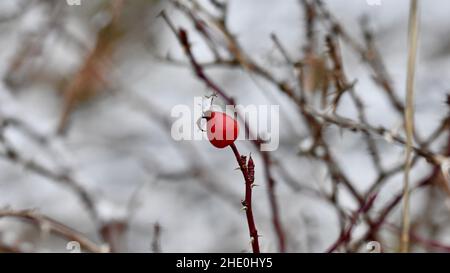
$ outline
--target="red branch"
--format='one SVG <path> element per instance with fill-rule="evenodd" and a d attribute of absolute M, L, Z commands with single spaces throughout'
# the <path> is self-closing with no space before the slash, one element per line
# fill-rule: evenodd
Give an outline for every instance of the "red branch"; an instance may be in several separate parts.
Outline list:
<path fill-rule="evenodd" d="M 358 218 L 362 215 L 366 213 L 372 207 L 377 196 L 378 195 L 374 195 L 370 197 L 369 197 L 367 201 L 361 205 L 359 209 L 352 216 L 350 224 L 346 230 L 342 232 L 341 236 L 337 239 L 335 243 L 327 250 L 327 253 L 331 253 L 333 252 L 343 244 L 351 240 L 352 232 L 358 221 Z"/>
<path fill-rule="evenodd" d="M 245 211 L 248 224 L 252 247 L 254 253 L 260 253 L 258 235 L 254 219 L 252 207 L 252 191 L 254 180 L 254 164 L 253 160 L 250 156 L 247 164 L 245 156 L 241 156 L 235 144 L 233 142 L 230 146 L 235 156 L 245 180 L 245 199 L 242 203 Z"/>

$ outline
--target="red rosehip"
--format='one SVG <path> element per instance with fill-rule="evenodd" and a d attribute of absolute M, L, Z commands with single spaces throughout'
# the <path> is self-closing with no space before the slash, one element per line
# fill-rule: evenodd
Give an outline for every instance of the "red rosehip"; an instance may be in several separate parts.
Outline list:
<path fill-rule="evenodd" d="M 238 136 L 239 129 L 237 120 L 224 113 L 220 112 L 210 112 L 206 118 L 207 122 L 207 135 L 210 142 L 214 146 L 221 149 L 226 147 L 234 143 Z"/>

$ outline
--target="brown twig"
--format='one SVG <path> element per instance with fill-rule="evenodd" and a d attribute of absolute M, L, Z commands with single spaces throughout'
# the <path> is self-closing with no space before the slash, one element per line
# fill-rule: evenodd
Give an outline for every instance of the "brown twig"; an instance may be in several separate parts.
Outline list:
<path fill-rule="evenodd" d="M 80 199 L 87 209 L 92 219 L 96 225 L 100 224 L 101 220 L 98 214 L 96 209 L 95 200 L 91 197 L 90 193 L 83 188 L 79 182 L 74 179 L 68 174 L 55 172 L 37 162 L 27 159 L 22 155 L 16 149 L 10 145 L 4 140 L 2 135 L 0 133 L 0 140 L 2 141 L 6 151 L 0 153 L 0 158 L 3 158 L 13 163 L 23 167 L 27 170 L 31 172 L 56 182 L 64 185 L 71 189 Z"/>
<path fill-rule="evenodd" d="M 151 246 L 153 253 L 160 253 L 161 251 L 161 245 L 160 241 L 161 233 L 161 226 L 159 223 L 155 223 L 153 226 L 153 237 L 152 241 Z"/>
<path fill-rule="evenodd" d="M 29 221 L 39 227 L 45 229 L 69 240 L 78 242 L 83 248 L 90 252 L 98 253 L 109 252 L 108 248 L 102 247 L 104 246 L 99 246 L 87 238 L 83 235 L 69 227 L 57 221 L 45 216 L 39 214 L 33 211 L 29 210 L 16 211 L 8 210 L 0 210 L 0 218 L 16 218 Z"/>

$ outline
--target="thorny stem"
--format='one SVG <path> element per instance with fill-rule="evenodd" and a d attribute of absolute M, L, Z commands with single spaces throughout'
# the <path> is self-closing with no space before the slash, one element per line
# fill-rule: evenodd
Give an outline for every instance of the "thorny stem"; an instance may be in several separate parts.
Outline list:
<path fill-rule="evenodd" d="M 247 164 L 245 156 L 241 156 L 235 144 L 233 142 L 230 146 L 235 156 L 245 180 L 245 199 L 242 203 L 245 211 L 252 245 L 253 253 L 260 253 L 258 237 L 258 233 L 256 227 L 253 214 L 252 205 L 252 189 L 254 185 L 254 165 L 253 160 L 250 156 Z"/>

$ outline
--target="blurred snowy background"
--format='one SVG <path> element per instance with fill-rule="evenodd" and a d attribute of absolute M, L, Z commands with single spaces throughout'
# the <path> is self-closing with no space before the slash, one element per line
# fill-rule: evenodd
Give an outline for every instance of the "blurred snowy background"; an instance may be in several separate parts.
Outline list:
<path fill-rule="evenodd" d="M 207 141 L 176 142 L 170 137 L 171 108 L 182 103 L 194 108 L 193 97 L 212 93 L 193 74 L 176 38 L 158 14 L 164 9 L 176 24 L 192 31 L 193 49 L 198 59 L 206 61 L 212 57 L 206 45 L 194 34 L 192 23 L 168 1 L 146 0 L 124 1 L 117 27 L 108 27 L 116 11 L 107 0 L 81 0 L 81 6 L 70 6 L 64 0 L 5 0 L 0 2 L 0 108 L 2 156 L 0 162 L 0 207 L 5 210 L 33 210 L 73 228 L 99 244 L 109 243 L 115 252 L 249 252 L 250 246 L 245 215 L 241 208 L 244 186 L 231 152 L 216 150 Z M 273 155 L 294 180 L 289 182 L 274 168 L 281 221 L 287 238 L 287 250 L 291 252 L 324 252 L 340 236 L 339 216 L 333 206 L 305 190 L 294 191 L 288 182 L 318 191 L 330 191 L 329 175 L 325 167 L 314 160 L 298 156 L 300 149 L 311 142 L 302 120 L 293 106 L 272 86 L 257 76 L 239 69 L 215 67 L 207 70 L 209 75 L 242 104 L 281 104 L 280 147 Z M 280 76 L 290 77 L 289 70 L 282 68 L 284 60 L 269 37 L 275 32 L 293 58 L 301 58 L 304 41 L 304 13 L 298 0 L 229 0 L 227 25 L 246 51 L 261 64 L 278 70 Z M 422 1 L 421 43 L 417 79 L 416 125 L 418 135 L 426 139 L 447 115 L 446 95 L 450 87 L 449 0 Z M 369 5 L 365 0 L 334 0 L 324 2 L 355 39 L 361 41 L 360 18 L 366 15 L 375 34 L 376 41 L 399 97 L 403 100 L 406 77 L 408 0 L 382 1 L 380 6 Z M 377 175 L 361 135 L 352 133 L 330 126 L 325 131 L 330 148 L 347 176 L 361 193 L 369 189 Z M 402 119 L 376 85 L 359 57 L 344 48 L 345 72 L 350 80 L 358 79 L 355 90 L 363 99 L 370 124 L 402 132 Z M 420 222 L 414 230 L 422 236 L 450 246 L 449 214 L 446 204 L 446 195 L 437 187 L 415 192 L 412 197 L 412 222 Z M 20 220 L 0 218 L 0 249 L 12 247 L 21 251 L 66 252 L 66 240 Z M 261 186 L 254 189 L 254 212 L 263 252 L 278 252 L 276 237 L 273 231 L 261 160 L 250 144 L 240 141 L 238 145 L 244 154 L 252 153 L 256 160 L 256 182 Z M 404 161 L 403 148 L 377 136 L 375 140 L 382 157 L 381 165 L 387 169 Z M 403 173 L 399 172 L 384 184 L 374 203 L 373 216 L 402 189 Z M 389 227 L 383 227 L 378 238 L 386 251 L 395 251 L 398 237 Z M 430 173 L 433 167 L 421 159 L 411 172 L 414 184 Z M 348 96 L 344 96 L 338 111 L 342 116 L 357 119 L 357 114 Z M 359 207 L 343 189 L 339 194 L 339 203 L 350 214 Z M 447 141 L 444 133 L 430 149 L 439 154 Z M 400 221 L 400 205 L 387 218 L 398 227 Z M 80 187 L 94 200 L 91 209 L 80 198 Z M 30 168 L 31 162 L 50 170 L 55 178 Z M 356 238 L 368 229 L 362 222 L 353 233 Z M 417 243 L 413 251 L 434 251 Z M 6 147 L 12 147 L 20 157 L 9 155 Z M 167 63 L 166 56 L 183 63 Z M 95 64 L 96 58 L 107 59 L 103 64 Z M 78 88 L 82 94 L 71 92 Z M 356 251 L 366 251 L 364 246 Z"/>

